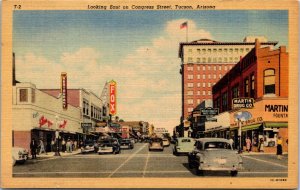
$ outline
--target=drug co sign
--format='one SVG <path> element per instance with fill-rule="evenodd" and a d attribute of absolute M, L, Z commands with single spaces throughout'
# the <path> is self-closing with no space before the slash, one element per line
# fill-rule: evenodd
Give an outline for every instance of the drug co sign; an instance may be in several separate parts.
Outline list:
<path fill-rule="evenodd" d="M 110 113 L 111 115 L 115 115 L 116 113 L 116 82 L 112 80 L 110 83 L 109 91 L 110 93 L 109 92 L 110 100 Z"/>

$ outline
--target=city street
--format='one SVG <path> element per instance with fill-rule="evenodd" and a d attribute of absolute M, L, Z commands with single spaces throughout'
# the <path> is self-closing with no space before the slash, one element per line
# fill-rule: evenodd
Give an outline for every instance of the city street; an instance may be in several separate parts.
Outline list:
<path fill-rule="evenodd" d="M 230 175 L 222 173 L 207 173 L 203 176 L 197 176 L 195 170 L 188 169 L 187 156 L 173 156 L 172 151 L 173 145 L 166 147 L 163 152 L 156 151 L 148 152 L 148 143 L 136 143 L 134 149 L 130 150 L 122 150 L 121 154 L 113 155 L 114 154 L 100 155 L 95 153 L 71 155 L 70 156 L 60 157 L 39 158 L 36 160 L 29 160 L 24 164 L 19 164 L 13 167 L 13 176 L 16 177 L 211 177 L 218 176 L 230 177 Z M 264 154 L 249 154 L 245 153 L 241 156 L 243 157 L 244 169 L 238 173 L 238 177 L 287 177 L 287 168 L 288 158 L 285 154 L 282 160 L 277 160 L 276 155 Z"/>

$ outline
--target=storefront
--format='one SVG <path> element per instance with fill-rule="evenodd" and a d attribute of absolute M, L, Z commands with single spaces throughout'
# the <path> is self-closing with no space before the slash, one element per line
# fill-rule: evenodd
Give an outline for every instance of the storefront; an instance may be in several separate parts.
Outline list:
<path fill-rule="evenodd" d="M 248 136 L 251 141 L 252 145 L 252 151 L 276 152 L 277 140 L 280 135 L 283 141 L 283 151 L 286 152 L 288 151 L 287 147 L 288 135 L 288 102 L 286 98 L 265 98 L 256 102 L 253 109 L 248 109 L 232 111 L 230 115 L 230 131 L 231 135 L 234 135 L 234 139 L 238 139 L 238 125 L 237 121 L 234 117 L 234 114 L 241 111 L 245 111 L 250 113 L 252 117 L 246 121 L 241 121 L 242 141 L 242 145 L 246 147 L 246 140 Z"/>

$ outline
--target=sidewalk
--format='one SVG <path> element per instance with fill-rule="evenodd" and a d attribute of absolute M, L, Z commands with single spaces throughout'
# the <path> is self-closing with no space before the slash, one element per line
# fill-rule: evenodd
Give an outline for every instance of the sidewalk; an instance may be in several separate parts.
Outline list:
<path fill-rule="evenodd" d="M 276 153 L 272 153 L 258 152 L 249 152 L 249 153 L 246 151 L 245 151 L 240 154 L 242 155 L 276 155 Z M 283 155 L 288 155 L 288 152 L 283 152 Z"/>
<path fill-rule="evenodd" d="M 47 158 L 55 157 L 59 157 L 59 156 L 55 156 L 55 152 L 46 152 L 48 153 L 44 153 L 37 155 L 37 160 Z M 77 149 L 77 150 L 70 152 L 72 153 L 63 152 L 59 152 L 60 154 L 60 157 L 64 157 L 74 155 L 79 154 L 81 153 L 81 149 Z M 31 157 L 30 158 L 31 160 Z"/>

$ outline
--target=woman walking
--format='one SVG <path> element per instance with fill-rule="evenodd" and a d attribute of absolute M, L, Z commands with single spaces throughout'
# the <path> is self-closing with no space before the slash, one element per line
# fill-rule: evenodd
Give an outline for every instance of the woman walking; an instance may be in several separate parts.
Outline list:
<path fill-rule="evenodd" d="M 249 137 L 247 137 L 246 142 L 246 149 L 248 152 L 249 154 L 251 147 L 251 141 Z"/>
<path fill-rule="evenodd" d="M 280 161 L 282 158 L 282 140 L 280 136 L 278 136 L 277 143 L 277 151 L 276 155 L 277 153 L 277 157 Z"/>

